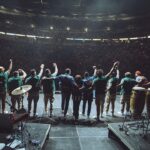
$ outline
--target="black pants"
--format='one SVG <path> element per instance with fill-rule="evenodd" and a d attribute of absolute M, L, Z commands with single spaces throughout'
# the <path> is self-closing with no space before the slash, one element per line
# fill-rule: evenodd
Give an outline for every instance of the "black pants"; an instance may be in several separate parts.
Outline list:
<path fill-rule="evenodd" d="M 87 116 L 89 116 L 91 111 L 91 106 L 93 99 L 93 93 L 84 93 L 83 96 L 83 103 L 82 110 L 82 114 L 85 114 L 86 103 L 88 102 Z"/>
<path fill-rule="evenodd" d="M 28 98 L 28 111 L 29 115 L 31 111 L 32 100 L 34 103 L 33 114 L 36 115 L 37 105 L 37 103 L 39 99 L 39 93 L 29 93 Z"/>
<path fill-rule="evenodd" d="M 76 120 L 77 118 L 78 120 L 79 114 L 79 109 L 81 98 L 81 96 L 73 96 L 73 114 Z"/>
<path fill-rule="evenodd" d="M 71 92 L 69 91 L 62 91 L 62 98 L 61 109 L 64 110 L 64 115 L 66 115 L 68 110 L 70 97 L 71 96 Z"/>
<path fill-rule="evenodd" d="M 6 96 L 6 92 L 0 92 L 0 99 L 2 102 L 2 112 L 3 114 L 5 110 L 5 106 Z M 0 109 L 1 109 L 1 108 L 0 107 Z"/>
<path fill-rule="evenodd" d="M 16 101 L 18 105 L 18 111 L 20 109 L 21 97 L 22 96 L 15 95 L 11 95 L 11 100 L 12 106 L 11 111 L 14 112 L 16 108 Z"/>

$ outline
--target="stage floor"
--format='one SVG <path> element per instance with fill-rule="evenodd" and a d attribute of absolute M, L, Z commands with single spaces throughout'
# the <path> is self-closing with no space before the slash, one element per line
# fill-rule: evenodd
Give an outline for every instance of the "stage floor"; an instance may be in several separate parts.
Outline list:
<path fill-rule="evenodd" d="M 142 127 L 143 125 L 141 121 L 136 121 L 132 122 L 126 122 L 125 124 L 125 128 L 124 125 L 122 129 L 122 123 L 112 123 L 108 124 L 108 132 L 109 137 L 115 139 L 119 142 L 123 143 L 125 147 L 129 150 L 149 150 L 150 146 L 150 133 L 149 131 L 146 135 L 144 131 L 143 133 L 143 129 Z M 149 124 L 148 130 L 150 130 L 150 126 Z M 146 123 L 145 126 L 146 128 Z"/>
<path fill-rule="evenodd" d="M 49 135 L 51 126 L 50 124 L 32 123 L 23 123 L 22 128 L 19 129 L 16 125 L 16 130 L 14 127 L 14 131 L 11 133 L 6 133 L 0 134 L 0 143 L 3 143 L 7 146 L 3 149 L 15 148 L 17 150 L 17 149 L 33 150 L 38 149 L 36 150 L 41 150 L 43 149 L 45 145 L 44 145 L 46 141 L 47 140 L 49 139 Z M 11 136 L 9 139 L 6 137 Z M 16 144 L 17 143 L 19 144 Z"/>
<path fill-rule="evenodd" d="M 50 135 L 49 136 L 49 140 L 47 140 L 43 150 L 95 150 L 99 149 L 110 150 L 124 150 L 124 147 L 119 143 L 114 140 L 109 138 L 108 135 L 108 123 L 115 123 L 120 122 L 124 119 L 123 118 L 120 113 L 120 98 L 118 95 L 116 101 L 115 113 L 115 117 L 111 117 L 111 112 L 107 117 L 105 113 L 104 112 L 103 118 L 100 119 L 104 122 L 101 122 L 97 123 L 95 120 L 96 112 L 95 100 L 93 100 L 91 113 L 90 117 L 90 121 L 95 121 L 94 123 L 89 125 L 86 123 L 73 124 L 71 120 L 67 122 L 63 120 L 63 115 L 61 112 L 61 95 L 56 93 L 55 97 L 53 115 L 55 116 L 51 119 L 60 118 L 55 125 L 55 122 L 51 127 Z M 43 94 L 40 94 L 40 98 L 38 103 L 37 114 L 41 118 L 36 118 L 36 120 L 29 120 L 28 122 L 48 123 L 49 123 L 53 120 L 45 119 L 42 118 L 48 118 L 48 114 L 45 114 L 44 109 Z M 72 118 L 72 100 L 70 100 L 69 109 L 67 118 Z M 79 118 L 81 118 L 79 122 L 86 121 L 87 121 L 87 117 L 80 114 Z M 24 99 L 24 105 L 26 109 L 27 107 L 27 102 L 26 95 Z M 80 112 L 82 112 L 82 102 L 81 100 L 80 107 Z M 9 110 L 9 108 L 7 105 L 7 110 Z"/>

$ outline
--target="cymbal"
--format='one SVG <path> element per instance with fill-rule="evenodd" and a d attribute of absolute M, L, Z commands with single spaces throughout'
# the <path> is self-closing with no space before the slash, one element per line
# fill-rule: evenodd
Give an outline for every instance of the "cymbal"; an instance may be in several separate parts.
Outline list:
<path fill-rule="evenodd" d="M 30 85 L 25 85 L 21 86 L 15 89 L 10 93 L 13 95 L 20 95 L 25 93 L 31 89 L 33 87 Z"/>

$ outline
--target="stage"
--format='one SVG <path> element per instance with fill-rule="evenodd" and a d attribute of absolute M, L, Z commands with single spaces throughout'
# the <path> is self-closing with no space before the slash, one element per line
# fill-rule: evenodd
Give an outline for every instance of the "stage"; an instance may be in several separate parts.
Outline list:
<path fill-rule="evenodd" d="M 43 149 L 44 150 L 51 150 L 49 149 L 56 150 L 95 150 L 99 149 L 110 150 L 125 150 L 125 148 L 118 142 L 111 138 L 108 138 L 108 127 L 107 129 L 108 124 L 115 123 L 119 123 L 123 121 L 123 116 L 119 113 L 120 111 L 120 97 L 118 94 L 116 101 L 115 113 L 115 117 L 112 117 L 110 112 L 109 115 L 104 114 L 103 118 L 101 118 L 101 122 L 97 122 L 95 119 L 96 113 L 95 103 L 94 100 L 93 100 L 90 118 L 89 119 L 81 114 L 82 110 L 82 101 L 80 105 L 80 109 L 79 122 L 76 124 L 74 123 L 72 115 L 72 112 L 73 104 L 71 99 L 70 102 L 68 112 L 66 119 L 65 120 L 61 111 L 61 95 L 56 93 L 55 98 L 53 110 L 53 117 L 49 119 L 48 114 L 44 114 L 44 109 L 43 94 L 40 94 L 40 100 L 39 98 L 37 109 L 37 113 L 38 117 L 26 120 L 26 125 L 28 130 L 34 130 L 30 133 L 34 132 L 41 133 L 41 127 L 46 124 L 47 126 L 44 132 L 45 132 L 45 137 L 44 134 L 42 138 L 45 143 Z M 46 131 L 48 130 L 49 126 L 50 125 L 49 139 L 48 140 L 44 140 L 46 137 Z M 24 100 L 24 108 L 27 109 L 27 99 L 25 95 Z M 32 139 L 37 139 L 33 137 L 38 137 L 37 134 L 32 136 L 32 133 L 31 135 Z M 7 109 L 9 112 L 9 107 L 7 104 Z M 39 127 L 37 129 L 31 129 L 37 127 L 35 126 Z M 26 137 L 28 138 L 29 134 L 27 133 Z M 30 146 L 32 146 L 33 145 L 31 143 Z M 33 146 L 35 149 L 36 147 Z"/>
<path fill-rule="evenodd" d="M 34 149 L 42 150 L 46 141 L 47 140 L 49 139 L 49 135 L 51 127 L 52 126 L 48 124 L 30 123 L 23 123 L 23 128 L 21 129 L 14 129 L 15 130 L 11 133 L 6 133 L 0 134 L 0 143 L 3 143 L 7 146 L 4 149 L 7 147 L 8 148 L 26 150 L 36 150 Z"/>
<path fill-rule="evenodd" d="M 139 121 L 124 122 L 126 123 L 124 125 L 123 122 L 117 123 L 112 123 L 108 124 L 108 137 L 112 138 L 121 143 L 125 146 L 125 149 L 134 150 L 149 150 L 150 146 L 150 132 L 148 132 L 150 129 L 150 125 L 146 123 L 144 128 L 143 123 L 141 120 L 137 120 Z M 148 131 L 146 130 L 147 124 L 148 126 Z"/>

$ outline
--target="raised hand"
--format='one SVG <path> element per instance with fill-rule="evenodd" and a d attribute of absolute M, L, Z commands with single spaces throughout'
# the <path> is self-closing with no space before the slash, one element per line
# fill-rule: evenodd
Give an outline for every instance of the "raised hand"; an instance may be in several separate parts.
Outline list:
<path fill-rule="evenodd" d="M 94 66 L 91 68 L 95 69 L 98 67 Z"/>
<path fill-rule="evenodd" d="M 58 65 L 55 63 L 53 63 L 53 66 L 56 67 Z"/>
<path fill-rule="evenodd" d="M 41 64 L 40 68 L 43 69 L 44 68 L 44 64 Z"/>

